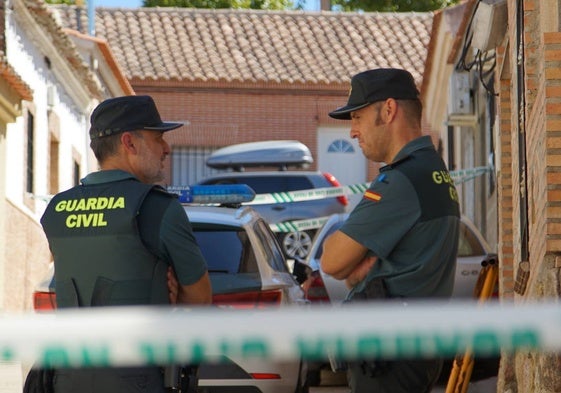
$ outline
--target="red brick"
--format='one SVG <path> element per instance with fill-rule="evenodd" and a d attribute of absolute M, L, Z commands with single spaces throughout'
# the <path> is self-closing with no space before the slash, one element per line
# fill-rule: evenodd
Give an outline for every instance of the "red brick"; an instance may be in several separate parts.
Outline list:
<path fill-rule="evenodd" d="M 546 32 L 543 34 L 544 44 L 561 44 L 561 33 L 559 32 Z"/>

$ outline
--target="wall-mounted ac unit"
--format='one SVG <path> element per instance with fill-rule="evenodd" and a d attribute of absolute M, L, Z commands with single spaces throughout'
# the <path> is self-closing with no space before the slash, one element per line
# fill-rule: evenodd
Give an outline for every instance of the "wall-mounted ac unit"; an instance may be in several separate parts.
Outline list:
<path fill-rule="evenodd" d="M 472 27 L 473 34 L 471 46 L 484 52 L 497 47 L 501 42 L 506 32 L 508 23 L 507 4 L 507 0 L 481 0 L 478 4 L 473 20 Z"/>

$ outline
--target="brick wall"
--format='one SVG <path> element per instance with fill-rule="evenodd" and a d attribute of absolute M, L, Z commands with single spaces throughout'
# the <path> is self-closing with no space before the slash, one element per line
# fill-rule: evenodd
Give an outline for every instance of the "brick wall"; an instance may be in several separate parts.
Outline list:
<path fill-rule="evenodd" d="M 544 13 L 559 13 L 559 1 L 522 1 L 508 0 L 509 23 L 507 37 L 508 46 L 499 50 L 499 63 L 503 65 L 501 70 L 499 108 L 500 129 L 499 176 L 499 255 L 501 263 L 500 280 L 501 295 L 503 299 L 525 302 L 546 298 L 558 298 L 560 285 L 561 225 L 561 35 L 558 24 L 551 23 L 552 19 L 544 17 Z M 520 351 L 515 354 L 503 354 L 497 391 L 536 392 L 552 393 L 561 391 L 561 377 L 558 372 L 561 356 L 536 352 Z M 523 211 L 527 212 L 528 224 L 529 278 L 524 291 L 515 291 L 524 280 L 520 280 L 519 264 L 523 257 L 523 227 L 520 218 Z M 517 24 L 516 13 L 518 4 L 522 4 L 524 13 L 524 81 L 522 86 L 518 86 L 518 75 Z M 526 175 L 519 170 L 524 164 L 520 157 L 520 134 L 525 142 Z M 523 124 L 520 125 L 519 93 L 523 94 Z M 521 195 L 527 196 L 527 205 L 521 204 Z"/>
<path fill-rule="evenodd" d="M 328 112 L 346 103 L 348 86 L 341 86 L 340 90 L 312 90 L 303 88 L 299 90 L 284 90 L 261 87 L 232 88 L 226 85 L 209 88 L 195 88 L 171 86 L 165 88 L 132 82 L 137 95 L 148 94 L 154 97 L 163 120 L 188 120 L 190 124 L 180 130 L 171 132 L 167 138 L 171 145 L 209 147 L 216 148 L 232 144 L 264 140 L 294 139 L 303 143 L 309 147 L 316 162 L 310 169 L 316 169 L 317 159 L 317 130 L 318 126 L 350 127 L 350 123 L 330 119 Z M 375 165 L 369 165 L 369 179 L 377 169 Z M 168 181 L 172 172 L 168 167 Z"/>
<path fill-rule="evenodd" d="M 545 122 L 544 149 L 547 153 L 547 187 L 544 191 L 545 205 L 545 212 L 547 220 L 547 240 L 546 249 L 548 253 L 561 253 L 561 32 L 544 33 L 544 58 L 545 72 L 544 76 L 546 109 L 544 124 Z"/>

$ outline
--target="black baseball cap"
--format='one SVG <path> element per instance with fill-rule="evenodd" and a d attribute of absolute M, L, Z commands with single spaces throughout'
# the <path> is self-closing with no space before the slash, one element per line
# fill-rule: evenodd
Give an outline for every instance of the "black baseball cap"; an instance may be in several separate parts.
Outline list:
<path fill-rule="evenodd" d="M 412 75 L 407 71 L 402 69 L 388 68 L 382 68 L 378 69 L 370 70 L 354 75 L 351 80 L 351 88 L 347 105 L 339 108 L 329 113 L 329 116 L 336 119 L 350 120 L 350 113 L 354 111 L 365 107 L 375 102 L 385 100 L 389 98 L 411 100 L 419 98 L 419 93 Z"/>
<path fill-rule="evenodd" d="M 163 122 L 153 100 L 150 96 L 138 96 L 125 96 L 107 99 L 100 103 L 93 111 L 90 120 L 91 125 L 89 133 L 91 139 L 112 135 L 126 131 L 140 130 L 169 131 L 181 127 L 185 123 L 171 122 Z"/>

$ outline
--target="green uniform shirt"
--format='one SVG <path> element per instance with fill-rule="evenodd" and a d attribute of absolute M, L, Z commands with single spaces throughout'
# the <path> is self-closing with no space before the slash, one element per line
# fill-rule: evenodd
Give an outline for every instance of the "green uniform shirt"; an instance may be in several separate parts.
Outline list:
<path fill-rule="evenodd" d="M 444 163 L 435 150 L 430 137 L 423 136 L 407 144 L 398 154 L 393 163 L 381 168 L 378 176 L 372 183 L 360 202 L 351 213 L 345 224 L 341 227 L 341 231 L 369 249 L 378 259 L 365 279 L 354 288 L 350 295 L 364 289 L 365 283 L 374 278 L 383 278 L 390 295 L 394 297 L 449 297 L 452 293 L 455 272 L 459 229 L 459 210 L 457 193 Z"/>
<path fill-rule="evenodd" d="M 146 198 L 140 209 L 138 220 L 140 235 L 148 249 L 160 259 L 169 263 L 175 270 L 179 283 L 183 285 L 193 284 L 199 280 L 207 270 L 207 265 L 193 234 L 192 228 L 186 213 L 178 200 L 174 198 L 166 198 L 155 193 L 150 193 Z M 130 179 L 138 180 L 128 172 L 120 170 L 107 170 L 91 173 L 80 181 L 85 185 L 92 185 Z"/>

